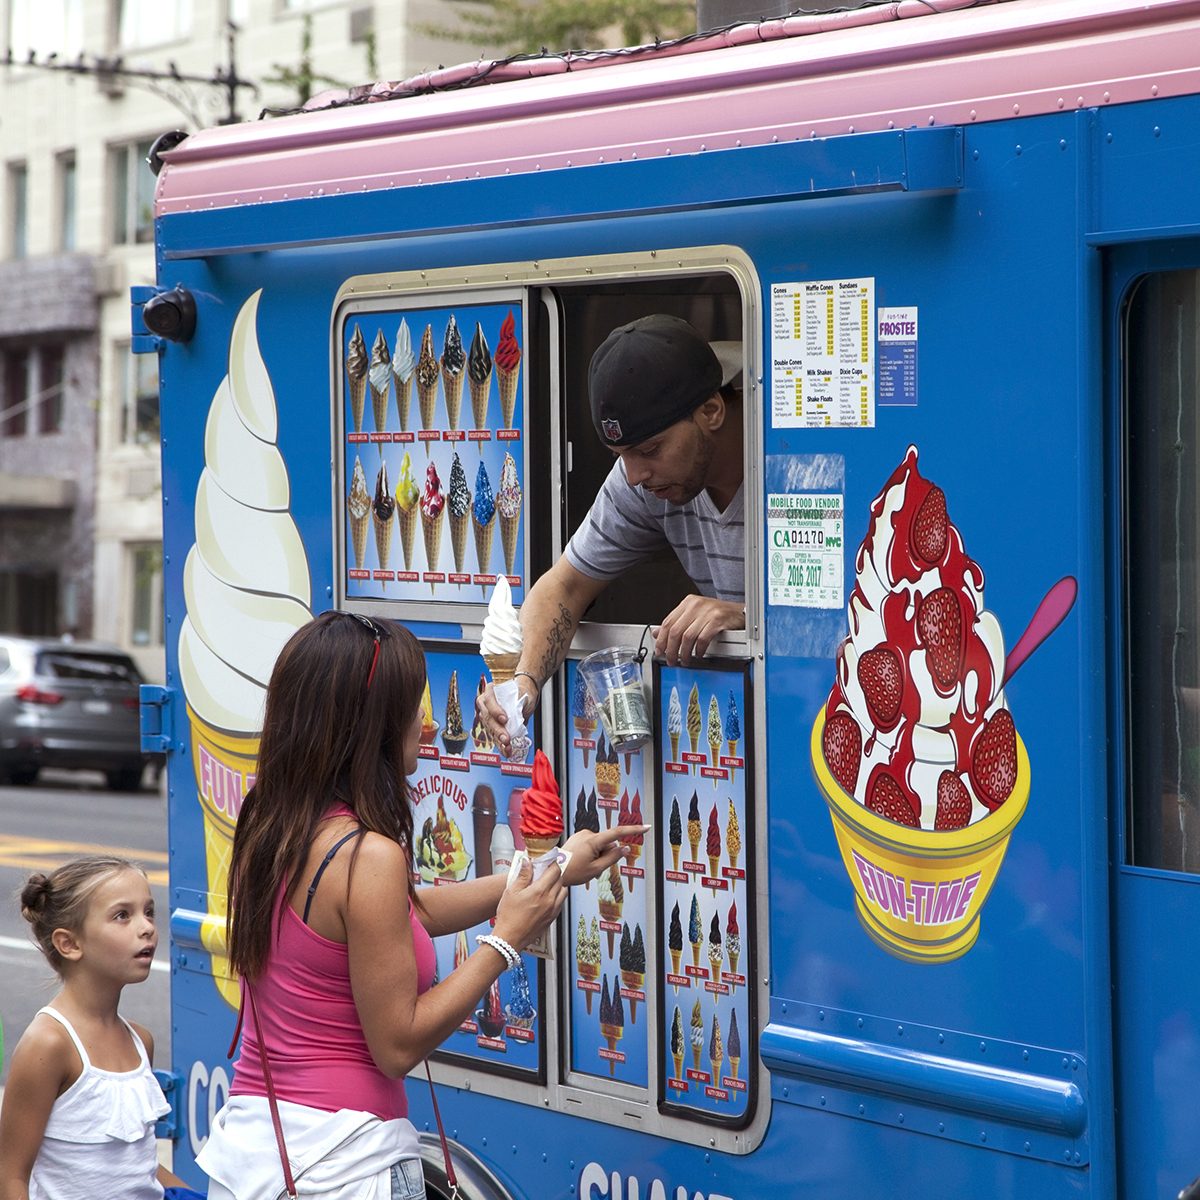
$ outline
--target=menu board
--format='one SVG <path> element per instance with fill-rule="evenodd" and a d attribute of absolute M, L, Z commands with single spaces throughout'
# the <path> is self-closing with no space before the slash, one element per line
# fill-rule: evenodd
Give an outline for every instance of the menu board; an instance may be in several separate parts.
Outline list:
<path fill-rule="evenodd" d="M 566 914 L 571 954 L 567 966 L 570 988 L 570 1066 L 573 1071 L 645 1087 L 648 1083 L 649 1026 L 646 939 L 650 886 L 644 863 L 644 847 L 639 845 L 633 862 L 624 861 L 585 886 L 571 889 Z M 566 682 L 571 700 L 567 729 L 568 759 L 561 773 L 571 834 L 587 828 L 595 832 L 620 824 L 643 824 L 644 758 L 641 749 L 624 755 L 608 747 L 576 661 L 566 662 Z"/>
<path fill-rule="evenodd" d="M 532 748 L 527 763 L 511 763 L 502 758 L 475 717 L 474 701 L 481 682 L 488 681 L 481 657 L 471 651 L 430 649 L 426 644 L 427 691 L 422 703 L 422 727 L 418 766 L 410 780 L 414 801 L 415 870 L 419 886 L 450 887 L 509 868 L 506 863 L 493 864 L 492 846 L 500 850 L 508 832 L 515 848 L 521 849 L 520 808 L 531 773 Z M 540 1017 L 544 985 L 541 962 L 529 954 L 522 956 L 524 971 L 508 971 L 494 984 L 478 1009 L 442 1046 L 439 1052 L 462 1056 L 499 1068 L 537 1074 L 542 1068 Z M 489 931 L 490 921 L 472 929 L 434 939 L 438 979 L 444 979 L 476 947 L 475 936 Z"/>
<path fill-rule="evenodd" d="M 503 302 L 349 312 L 341 325 L 339 344 L 343 407 L 345 592 L 349 599 L 485 602 L 500 572 L 507 574 L 517 605 L 524 595 L 525 560 L 524 343 L 523 311 L 519 298 Z"/>
<path fill-rule="evenodd" d="M 716 1119 L 743 1121 L 751 1111 L 755 1032 L 753 987 L 753 816 L 752 783 L 747 767 L 749 741 L 746 669 L 739 664 L 735 669 L 656 667 L 661 802 L 654 832 L 659 848 L 659 1018 L 664 1107 L 678 1107 Z"/>

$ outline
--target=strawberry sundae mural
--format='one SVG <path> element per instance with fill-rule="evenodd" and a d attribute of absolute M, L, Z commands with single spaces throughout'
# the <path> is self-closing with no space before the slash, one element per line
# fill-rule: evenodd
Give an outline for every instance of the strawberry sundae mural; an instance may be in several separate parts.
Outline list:
<path fill-rule="evenodd" d="M 1030 794 L 1030 766 L 1003 689 L 1018 667 L 1064 618 L 1075 600 L 1075 580 L 1064 578 L 1046 595 L 1024 635 L 1006 658 L 1000 622 L 984 606 L 982 570 L 965 552 L 961 535 L 949 518 L 944 492 L 918 473 L 916 448 L 912 446 L 871 506 L 871 522 L 856 559 L 856 581 L 848 607 L 849 633 L 837 654 L 835 683 L 813 727 L 811 753 L 818 781 L 829 807 L 842 858 L 854 889 L 857 913 L 868 932 L 889 952 L 914 961 L 946 961 L 966 953 L 978 935 L 981 911 Z"/>

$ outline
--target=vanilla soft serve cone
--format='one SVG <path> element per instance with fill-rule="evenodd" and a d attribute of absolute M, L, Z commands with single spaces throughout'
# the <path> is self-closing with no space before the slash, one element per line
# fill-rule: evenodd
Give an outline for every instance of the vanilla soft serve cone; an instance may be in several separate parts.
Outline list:
<path fill-rule="evenodd" d="M 409 326 L 402 318 L 398 327 L 391 365 L 394 383 L 393 388 L 401 432 L 408 430 L 412 388 L 416 365 L 416 358 L 413 351 Z"/>
<path fill-rule="evenodd" d="M 504 575 L 498 577 L 488 608 L 481 634 L 480 652 L 492 676 L 493 683 L 498 685 L 512 679 L 519 663 L 523 644 L 523 635 L 518 615 L 512 601 L 511 586 Z"/>
<path fill-rule="evenodd" d="M 277 446 L 277 415 L 273 389 L 256 340 L 256 318 L 261 291 L 248 298 L 236 318 L 230 340 L 227 374 L 216 389 L 205 429 L 205 466 L 198 483 L 195 504 L 195 541 L 184 566 L 184 590 L 187 612 L 179 636 L 178 659 L 191 727 L 193 763 L 204 823 L 209 915 L 201 935 L 213 958 L 213 976 L 221 995 L 232 1006 L 238 1006 L 238 988 L 223 954 L 227 879 L 235 823 L 243 798 L 254 779 L 266 686 L 279 651 L 291 635 L 310 620 L 311 584 L 305 549 L 289 509 L 290 489 L 285 464 Z"/>
<path fill-rule="evenodd" d="M 382 330 L 378 330 L 373 344 L 368 367 L 368 382 L 372 400 L 373 416 L 376 432 L 384 431 L 387 421 L 388 398 L 392 380 L 392 370 L 390 352 Z"/>

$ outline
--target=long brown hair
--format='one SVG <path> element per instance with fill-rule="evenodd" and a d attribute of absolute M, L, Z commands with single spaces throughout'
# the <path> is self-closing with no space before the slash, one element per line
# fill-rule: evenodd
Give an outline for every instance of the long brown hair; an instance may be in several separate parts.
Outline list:
<path fill-rule="evenodd" d="M 330 611 L 320 615 L 289 638 L 279 655 L 268 686 L 256 781 L 241 806 L 235 833 L 229 877 L 228 955 L 234 968 L 253 979 L 265 966 L 272 938 L 272 917 L 279 892 L 302 867 L 323 816 L 338 801 L 353 810 L 361 827 L 393 839 L 411 851 L 413 820 L 404 763 L 404 739 L 417 714 L 426 678 L 425 660 L 417 639 L 397 622 Z"/>

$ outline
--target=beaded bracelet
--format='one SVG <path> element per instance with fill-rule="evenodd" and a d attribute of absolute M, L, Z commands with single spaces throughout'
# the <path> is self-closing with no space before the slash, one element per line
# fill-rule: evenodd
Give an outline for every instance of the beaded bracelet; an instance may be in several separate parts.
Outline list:
<path fill-rule="evenodd" d="M 520 956 L 511 944 L 497 935 L 493 934 L 476 935 L 476 943 L 483 945 L 487 945 L 499 953 L 505 959 L 506 969 L 512 969 L 520 965 L 521 961 Z"/>

